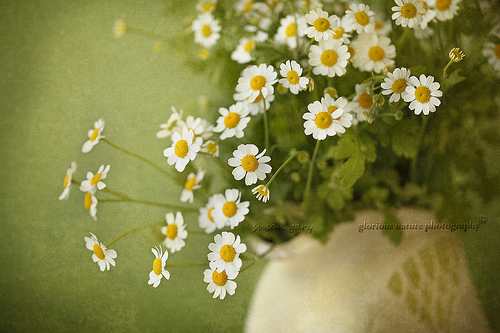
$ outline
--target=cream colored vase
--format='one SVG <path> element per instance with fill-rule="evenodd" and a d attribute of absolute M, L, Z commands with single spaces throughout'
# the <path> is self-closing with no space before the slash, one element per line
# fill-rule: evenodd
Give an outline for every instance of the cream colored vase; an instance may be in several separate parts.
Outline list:
<path fill-rule="evenodd" d="M 405 230 L 400 245 L 395 245 L 379 230 L 366 230 L 359 233 L 359 224 L 381 223 L 384 217 L 377 211 L 363 211 L 356 215 L 355 221 L 338 225 L 334 230 L 327 244 L 322 244 L 305 233 L 295 238 L 287 244 L 273 250 L 269 256 L 270 260 L 259 281 L 252 299 L 246 323 L 246 332 L 458 332 L 489 332 L 488 324 L 473 285 L 462 248 L 456 236 L 457 231 L 443 230 Z M 428 224 L 437 220 L 428 210 L 400 209 L 396 214 L 404 224 Z"/>

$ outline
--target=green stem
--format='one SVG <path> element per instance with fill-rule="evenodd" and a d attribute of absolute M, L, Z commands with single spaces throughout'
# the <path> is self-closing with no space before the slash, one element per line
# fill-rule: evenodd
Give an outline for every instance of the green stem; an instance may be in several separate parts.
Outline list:
<path fill-rule="evenodd" d="M 151 228 L 165 224 L 165 222 L 161 222 L 157 223 L 135 228 L 128 231 L 122 234 L 116 238 L 106 245 L 106 248 L 108 248 L 113 244 L 122 238 L 131 233 L 137 231 L 146 229 Z"/>
<path fill-rule="evenodd" d="M 129 198 L 124 198 L 122 199 L 103 199 L 99 200 L 99 203 L 104 203 L 109 202 L 107 203 L 116 202 L 130 202 L 137 203 L 164 208 L 172 209 L 185 212 L 196 212 L 199 210 L 195 208 L 186 207 L 178 205 L 158 202 L 146 200 L 137 199 Z"/>
<path fill-rule="evenodd" d="M 123 193 L 116 191 L 114 191 L 110 189 L 107 187 L 106 187 L 101 191 L 108 193 L 109 193 L 116 196 L 126 200 L 129 200 L 130 198 L 129 196 Z"/>
<path fill-rule="evenodd" d="M 297 151 L 288 158 L 278 169 L 273 175 L 264 187 L 268 188 L 274 179 L 279 173 L 294 157 L 298 155 L 300 151 Z"/>
<path fill-rule="evenodd" d="M 307 179 L 306 183 L 306 187 L 304 197 L 304 203 L 305 209 L 307 209 L 309 205 L 310 190 L 311 188 L 312 178 L 314 167 L 315 162 L 318 151 L 320 140 L 316 140 L 316 143 L 312 158 L 310 162 Z"/>
<path fill-rule="evenodd" d="M 443 83 L 446 82 L 447 78 L 447 70 L 451 65 L 454 61 L 452 60 L 450 60 L 443 70 Z"/>
<path fill-rule="evenodd" d="M 207 266 L 207 263 L 189 263 L 185 264 L 167 264 L 165 267 L 165 268 L 178 267 L 198 266 Z"/>

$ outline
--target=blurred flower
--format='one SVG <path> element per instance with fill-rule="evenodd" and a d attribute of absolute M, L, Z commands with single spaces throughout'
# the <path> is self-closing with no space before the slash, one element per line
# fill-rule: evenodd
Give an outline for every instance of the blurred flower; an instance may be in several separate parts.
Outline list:
<path fill-rule="evenodd" d="M 182 115 L 183 111 L 178 112 L 175 107 L 171 106 L 172 113 L 169 118 L 165 124 L 160 125 L 161 131 L 157 132 L 156 135 L 159 138 L 163 138 L 170 137 L 173 131 L 174 132 L 175 131 L 180 133 L 182 132 L 182 128 L 185 127 L 185 123 L 182 119 Z"/>
<path fill-rule="evenodd" d="M 196 8 L 199 12 L 206 13 L 211 13 L 215 10 L 217 2 L 217 0 L 198 0 L 196 7 Z"/>
<path fill-rule="evenodd" d="M 230 106 L 229 110 L 225 108 L 219 108 L 219 112 L 221 116 L 217 120 L 217 125 L 213 128 L 213 132 L 222 132 L 220 136 L 221 140 L 232 137 L 240 138 L 244 136 L 244 132 L 243 131 L 246 127 L 250 120 L 250 117 L 248 117 L 248 107 L 246 103 L 238 102 Z"/>
<path fill-rule="evenodd" d="M 221 27 L 218 20 L 213 17 L 211 13 L 202 13 L 192 22 L 191 29 L 194 33 L 194 39 L 195 43 L 199 44 L 206 48 L 209 48 L 215 45 L 220 37 L 220 33 Z"/>
<path fill-rule="evenodd" d="M 245 215 L 249 212 L 249 201 L 240 202 L 241 198 L 241 194 L 238 189 L 226 189 L 224 195 L 221 194 L 216 196 L 215 204 L 214 205 L 215 209 L 211 213 L 214 220 L 217 225 L 230 226 L 232 229 L 245 219 Z"/>
<path fill-rule="evenodd" d="M 201 187 L 200 182 L 203 180 L 205 173 L 203 170 L 199 170 L 197 174 L 196 174 L 192 172 L 188 175 L 187 179 L 184 185 L 184 188 L 181 194 L 180 201 L 183 202 L 188 202 L 192 203 L 194 199 L 194 196 L 193 191 L 200 188 Z"/>
<path fill-rule="evenodd" d="M 87 192 L 84 197 L 84 206 L 86 210 L 88 210 L 91 216 L 94 220 L 97 220 L 97 207 L 98 201 L 94 194 L 95 194 L 95 190 L 92 192 Z"/>
<path fill-rule="evenodd" d="M 233 153 L 233 157 L 229 158 L 228 163 L 230 166 L 235 167 L 232 173 L 235 179 L 238 180 L 245 178 L 245 185 L 251 185 L 256 183 L 257 179 L 262 180 L 266 178 L 266 174 L 271 172 L 272 168 L 267 164 L 272 158 L 265 156 L 266 148 L 259 155 L 257 146 L 253 144 L 240 144 Z"/>
<path fill-rule="evenodd" d="M 110 169 L 110 165 L 105 166 L 101 165 L 95 175 L 91 172 L 87 172 L 87 179 L 81 182 L 80 189 L 83 192 L 89 192 L 97 190 L 95 189 L 101 190 L 106 187 L 106 184 L 101 180 L 103 180 L 107 177 L 107 173 L 108 173 Z"/>
<path fill-rule="evenodd" d="M 113 28 L 113 32 L 114 36 L 118 38 L 123 36 L 126 32 L 127 31 L 127 27 L 126 23 L 122 20 L 116 20 Z"/>
<path fill-rule="evenodd" d="M 213 155 L 214 157 L 218 157 L 219 155 L 219 147 L 218 143 L 212 140 L 208 140 L 202 146 L 200 151 L 203 152 Z"/>
<path fill-rule="evenodd" d="M 221 194 L 217 194 L 209 197 L 207 204 L 203 207 L 200 206 L 198 219 L 199 227 L 203 229 L 207 234 L 211 233 L 217 229 L 215 228 L 223 228 L 224 224 L 217 225 L 212 215 L 212 213 L 215 208 L 215 204 L 217 196 L 221 196 Z"/>
<path fill-rule="evenodd" d="M 350 103 L 351 108 L 353 113 L 354 113 L 353 118 L 352 124 L 357 125 L 359 121 L 366 121 L 362 116 L 363 112 L 369 112 L 374 102 L 373 100 L 373 96 L 368 90 L 366 86 L 362 84 L 356 84 L 355 87 L 356 95 Z"/>
<path fill-rule="evenodd" d="M 90 237 L 84 237 L 86 244 L 86 249 L 93 251 L 92 260 L 98 264 L 101 271 L 109 270 L 110 266 L 115 266 L 115 262 L 114 260 L 117 256 L 116 250 L 108 249 L 103 244 L 99 242 L 96 236 L 92 232 Z"/>
<path fill-rule="evenodd" d="M 494 67 L 496 71 L 500 71 L 500 44 L 496 44 L 491 42 L 486 42 L 483 47 L 482 54 L 486 57 L 489 64 Z"/>
<path fill-rule="evenodd" d="M 185 246 L 185 239 L 187 238 L 188 232 L 185 230 L 186 226 L 181 212 L 177 212 L 175 218 L 173 213 L 170 212 L 165 215 L 167 223 L 167 226 L 163 226 L 161 229 L 161 233 L 166 236 L 164 243 L 168 250 L 172 253 L 179 251 Z"/>
<path fill-rule="evenodd" d="M 235 50 L 231 54 L 231 59 L 241 64 L 247 63 L 256 59 L 251 55 L 251 51 L 255 49 L 256 43 L 265 41 L 268 37 L 268 34 L 261 31 L 258 31 L 254 37 L 248 38 L 241 38 Z"/>
<path fill-rule="evenodd" d="M 239 257 L 240 254 L 245 252 L 247 248 L 245 244 L 241 243 L 240 236 L 236 236 L 230 232 L 222 232 L 222 234 L 218 234 L 214 236 L 215 243 L 210 243 L 208 247 L 212 252 L 207 255 L 208 260 L 215 263 L 215 267 L 218 273 L 221 273 L 224 269 L 227 273 L 231 274 L 239 271 L 242 265 L 242 261 Z"/>
<path fill-rule="evenodd" d="M 206 269 L 204 272 L 204 282 L 208 283 L 207 289 L 210 293 L 214 293 L 213 298 L 221 297 L 219 298 L 224 300 L 226 294 L 233 295 L 237 286 L 237 284 L 232 280 L 236 278 L 239 272 L 228 273 L 224 270 L 218 273 L 214 266 L 214 263 L 210 263 L 210 269 Z"/>
<path fill-rule="evenodd" d="M 193 142 L 194 136 L 193 131 L 189 130 L 184 126 L 182 133 L 182 135 L 176 132 L 172 133 L 172 140 L 173 142 L 171 147 L 167 148 L 163 151 L 164 156 L 167 157 L 167 163 L 170 165 L 175 165 L 176 171 L 182 172 L 185 168 L 188 162 L 193 160 L 196 158 L 197 154 L 200 149 L 199 145 Z"/>
<path fill-rule="evenodd" d="M 440 21 L 444 21 L 451 20 L 457 13 L 459 8 L 458 4 L 462 0 L 429 0 L 429 6 L 435 9 L 435 15 L 436 19 Z"/>
<path fill-rule="evenodd" d="M 410 102 L 409 106 L 410 110 L 414 110 L 415 114 L 418 115 L 422 112 L 425 115 L 436 111 L 436 106 L 440 106 L 441 101 L 437 98 L 442 96 L 442 93 L 439 89 L 440 85 L 438 82 L 434 82 L 434 77 L 430 76 L 426 77 L 423 73 L 419 79 L 414 76 L 410 77 L 410 83 L 405 89 L 406 94 L 403 98 L 405 102 Z"/>
<path fill-rule="evenodd" d="M 352 42 L 351 46 L 354 50 L 354 55 L 351 59 L 353 66 L 354 67 L 367 72 L 375 71 L 377 73 L 382 73 L 385 68 L 394 66 L 394 59 L 396 56 L 396 50 L 395 46 L 390 44 L 391 40 L 387 36 L 381 35 L 377 35 L 374 33 L 367 33 L 359 36 Z"/>
<path fill-rule="evenodd" d="M 295 15 L 295 17 L 292 15 L 288 15 L 285 17 L 280 19 L 280 26 L 275 34 L 274 39 L 277 44 L 286 44 L 292 49 L 297 48 L 297 39 L 304 36 L 304 31 L 306 28 L 306 21 L 303 16 Z"/>
<path fill-rule="evenodd" d="M 82 151 L 83 153 L 87 153 L 91 151 L 94 146 L 100 141 L 98 140 L 105 137 L 101 135 L 101 134 L 104 128 L 105 123 L 103 119 L 98 119 L 94 124 L 94 128 L 93 130 L 89 130 L 88 133 L 89 140 L 84 143 L 82 147 Z"/>
<path fill-rule="evenodd" d="M 71 162 L 71 167 L 67 169 L 67 171 L 64 179 L 63 186 L 64 189 L 58 199 L 61 200 L 66 200 L 69 198 L 71 185 L 72 183 L 72 179 L 73 175 L 77 168 L 77 166 L 76 162 Z"/>
<path fill-rule="evenodd" d="M 389 101 L 390 103 L 399 102 L 400 98 L 404 97 L 406 93 L 405 91 L 410 75 L 410 70 L 404 68 L 397 68 L 391 73 L 387 73 L 388 77 L 383 80 L 385 81 L 381 84 L 381 88 L 385 90 L 381 91 L 383 95 L 387 95 L 391 94 Z"/>
<path fill-rule="evenodd" d="M 166 250 L 163 254 L 161 247 L 156 249 L 152 248 L 151 250 L 155 256 L 153 263 L 153 270 L 149 274 L 149 278 L 148 285 L 152 284 L 155 289 L 160 283 L 163 276 L 168 280 L 171 274 L 165 269 L 166 262 L 168 258 L 168 253 Z"/>

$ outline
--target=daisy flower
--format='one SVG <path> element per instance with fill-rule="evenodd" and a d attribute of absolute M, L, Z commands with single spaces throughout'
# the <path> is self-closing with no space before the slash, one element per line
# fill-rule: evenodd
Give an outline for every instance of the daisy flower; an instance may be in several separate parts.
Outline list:
<path fill-rule="evenodd" d="M 215 45 L 220 37 L 220 33 L 221 27 L 218 20 L 214 18 L 212 14 L 208 13 L 202 13 L 192 22 L 191 29 L 194 33 L 195 37 L 194 39 L 195 43 L 199 44 L 206 48 L 209 48 Z"/>
<path fill-rule="evenodd" d="M 218 157 L 219 155 L 219 147 L 218 143 L 212 140 L 207 140 L 202 146 L 200 151 L 203 152 L 210 154 L 215 157 Z"/>
<path fill-rule="evenodd" d="M 378 35 L 385 35 L 387 36 L 392 30 L 392 25 L 390 21 L 381 20 L 375 19 L 375 21 L 374 32 Z"/>
<path fill-rule="evenodd" d="M 426 12 L 424 5 L 421 1 L 417 0 L 395 0 L 397 6 L 393 6 L 391 10 L 395 12 L 392 15 L 392 19 L 395 20 L 395 24 L 405 27 L 413 28 L 420 25 L 423 19 L 423 16 Z"/>
<path fill-rule="evenodd" d="M 328 136 L 334 136 L 338 132 L 342 133 L 345 131 L 338 121 L 334 121 L 342 115 L 343 111 L 342 109 L 338 109 L 330 114 L 325 106 L 320 101 L 316 101 L 309 104 L 308 107 L 309 112 L 305 113 L 302 118 L 305 120 L 304 125 L 304 133 L 307 135 L 312 135 L 314 139 L 323 140 Z"/>
<path fill-rule="evenodd" d="M 315 9 L 317 10 L 311 10 L 305 17 L 306 22 L 312 26 L 307 27 L 304 32 L 309 38 L 313 38 L 317 41 L 324 40 L 328 40 L 333 32 L 333 30 L 338 27 L 337 22 L 338 17 L 335 15 L 329 15 L 328 12 L 324 11 L 320 8 Z"/>
<path fill-rule="evenodd" d="M 213 132 L 217 133 L 222 132 L 220 136 L 221 140 L 232 137 L 240 138 L 244 136 L 244 132 L 243 131 L 246 127 L 250 120 L 250 117 L 247 116 L 249 112 L 247 104 L 242 102 L 238 102 L 230 106 L 229 110 L 225 108 L 219 108 L 219 112 L 221 116 L 217 120 L 217 125 L 213 128 Z"/>
<path fill-rule="evenodd" d="M 196 174 L 192 172 L 188 175 L 187 179 L 184 185 L 184 188 L 181 194 L 180 201 L 183 202 L 188 202 L 192 203 L 194 199 L 194 196 L 193 191 L 200 188 L 201 187 L 200 182 L 203 180 L 205 173 L 203 170 L 199 170 L 197 174 Z"/>
<path fill-rule="evenodd" d="M 152 248 L 151 250 L 155 257 L 153 264 L 153 270 L 149 274 L 149 278 L 148 285 L 152 284 L 155 289 L 160 283 L 163 276 L 168 280 L 171 274 L 165 269 L 166 262 L 168 258 L 168 253 L 166 250 L 163 254 L 160 246 L 160 249 L 156 248 L 156 249 Z"/>
<path fill-rule="evenodd" d="M 288 15 L 280 20 L 280 25 L 274 38 L 275 42 L 278 44 L 287 44 L 289 48 L 293 49 L 297 49 L 297 39 L 304 36 L 304 31 L 306 28 L 306 21 L 303 16 L 295 15 L 295 17 L 292 15 Z"/>
<path fill-rule="evenodd" d="M 105 123 L 103 119 L 98 119 L 94 124 L 94 128 L 93 130 L 89 130 L 88 133 L 89 140 L 84 143 L 82 147 L 82 151 L 83 153 L 87 153 L 91 151 L 94 146 L 99 142 L 99 139 L 104 138 L 101 134 L 104 128 Z"/>
<path fill-rule="evenodd" d="M 222 272 L 218 272 L 215 268 L 215 264 L 210 262 L 210 269 L 206 269 L 204 272 L 204 282 L 208 283 L 207 289 L 210 293 L 214 293 L 213 298 L 221 297 L 219 298 L 224 300 L 226 294 L 233 295 L 237 286 L 237 284 L 232 280 L 236 278 L 238 274 L 238 272 L 227 273 L 224 269 Z"/>
<path fill-rule="evenodd" d="M 228 274 L 236 273 L 239 271 L 242 265 L 242 261 L 239 257 L 240 254 L 245 252 L 247 248 L 245 244 L 241 243 L 240 236 L 236 236 L 230 232 L 222 232 L 222 234 L 218 234 L 214 236 L 215 243 L 210 243 L 208 247 L 212 252 L 207 255 L 208 260 L 215 263 L 215 268 L 218 273 L 220 273 L 225 270 Z"/>
<path fill-rule="evenodd" d="M 185 127 L 187 128 L 194 133 L 194 139 L 193 139 L 195 143 L 201 146 L 203 142 L 203 138 L 202 136 L 206 133 L 204 124 L 206 124 L 207 123 L 203 121 L 203 119 L 199 117 L 195 118 L 191 115 L 186 118 Z"/>
<path fill-rule="evenodd" d="M 71 167 L 67 169 L 67 171 L 64 179 L 63 186 L 64 189 L 58 199 L 61 200 L 66 200 L 69 198 L 72 181 L 73 174 L 74 174 L 77 168 L 77 166 L 76 162 L 71 162 Z"/>
<path fill-rule="evenodd" d="M 345 16 L 341 18 L 337 18 L 337 28 L 333 29 L 333 32 L 331 36 L 333 39 L 338 40 L 345 44 L 349 44 L 351 35 L 346 31 L 351 31 L 353 29 L 349 27 L 347 23 L 346 17 Z"/>
<path fill-rule="evenodd" d="M 421 3 L 423 6 L 424 11 L 425 9 L 425 13 L 422 17 L 422 20 L 419 27 L 422 29 L 426 29 L 428 27 L 428 23 L 432 21 L 435 17 L 436 13 L 435 9 L 429 8 L 427 1 L 421 0 L 418 2 Z"/>
<path fill-rule="evenodd" d="M 245 185 L 251 185 L 256 183 L 257 179 L 262 180 L 266 178 L 266 174 L 271 172 L 272 168 L 267 164 L 272 158 L 265 156 L 266 148 L 259 155 L 259 150 L 257 146 L 252 144 L 240 144 L 233 153 L 233 157 L 229 158 L 228 163 L 230 166 L 235 167 L 232 173 L 236 180 L 240 180 L 245 178 Z"/>
<path fill-rule="evenodd" d="M 381 91 L 383 95 L 387 95 L 391 94 L 388 102 L 395 103 L 397 102 L 406 95 L 405 89 L 407 87 L 410 75 L 410 70 L 403 68 L 397 68 L 391 73 L 387 73 L 388 77 L 384 79 L 384 83 L 381 83 L 381 88 L 385 90 Z"/>
<path fill-rule="evenodd" d="M 309 58 L 308 63 L 314 67 L 312 72 L 316 75 L 325 75 L 331 77 L 344 75 L 346 72 L 347 61 L 350 56 L 347 46 L 342 44 L 340 40 L 329 39 L 327 40 L 321 40 L 318 45 L 312 45 L 310 49 Z"/>
<path fill-rule="evenodd" d="M 206 13 L 211 13 L 215 10 L 217 2 L 217 0 L 199 0 L 197 3 L 196 8 L 199 12 Z"/>
<path fill-rule="evenodd" d="M 384 69 L 392 67 L 395 63 L 394 59 L 396 56 L 396 50 L 395 46 L 390 44 L 391 40 L 386 36 L 373 33 L 368 33 L 357 36 L 359 37 L 351 44 L 354 51 L 354 55 L 351 60 L 354 67 L 364 71 L 382 73 Z"/>
<path fill-rule="evenodd" d="M 92 218 L 96 221 L 97 219 L 97 207 L 98 201 L 94 194 L 95 194 L 95 189 L 94 192 L 87 192 L 84 197 L 84 206 L 86 210 L 88 210 Z"/>
<path fill-rule="evenodd" d="M 253 65 L 248 67 L 243 70 L 242 75 L 238 80 L 238 83 L 235 89 L 236 89 L 235 100 L 242 101 L 248 99 L 248 102 L 253 102 L 260 94 L 264 98 L 274 93 L 273 83 L 274 85 L 277 80 L 277 74 L 274 70 L 274 66 L 263 64 L 258 65 L 260 66 Z"/>
<path fill-rule="evenodd" d="M 462 0 L 429 0 L 428 3 L 431 8 L 435 9 L 435 15 L 436 19 L 440 21 L 444 21 L 451 20 L 457 13 L 459 9 L 458 3 Z"/>
<path fill-rule="evenodd" d="M 327 112 L 332 116 L 333 122 L 341 125 L 341 129 L 336 132 L 343 133 L 345 132 L 345 128 L 349 128 L 352 124 L 352 115 L 347 112 L 348 108 L 348 100 L 344 97 L 340 97 L 336 99 L 335 99 L 328 94 L 321 98 L 321 104 L 325 107 Z"/>
<path fill-rule="evenodd" d="M 217 229 L 223 228 L 225 224 L 221 223 L 217 224 L 212 214 L 216 204 L 217 200 L 224 200 L 223 195 L 221 194 L 215 194 L 210 196 L 207 203 L 204 207 L 200 207 L 199 210 L 198 221 L 200 228 L 204 229 L 207 234 L 211 233 Z"/>
<path fill-rule="evenodd" d="M 172 134 L 172 140 L 173 142 L 171 147 L 167 148 L 163 151 L 164 156 L 167 157 L 167 162 L 170 166 L 175 164 L 176 171 L 182 172 L 185 168 L 188 162 L 193 160 L 196 158 L 197 154 L 200 149 L 199 145 L 193 142 L 194 136 L 193 131 L 189 130 L 184 126 L 182 133 L 182 135 L 176 132 Z"/>
<path fill-rule="evenodd" d="M 226 189 L 224 195 L 220 194 L 221 195 L 216 196 L 216 200 L 214 206 L 215 207 L 211 214 L 214 220 L 217 225 L 228 226 L 232 229 L 244 220 L 245 216 L 249 211 L 249 201 L 240 202 L 241 198 L 241 194 L 238 189 Z"/>
<path fill-rule="evenodd" d="M 127 26 L 125 21 L 121 20 L 116 20 L 114 24 L 113 31 L 113 33 L 116 38 L 120 38 L 121 37 L 125 34 L 127 30 Z"/>
<path fill-rule="evenodd" d="M 409 106 L 410 110 L 414 110 L 415 114 L 418 115 L 422 112 L 425 115 L 436 111 L 436 106 L 440 106 L 441 101 L 437 98 L 442 96 L 442 92 L 439 90 L 440 86 L 439 82 L 434 82 L 434 77 L 430 76 L 426 77 L 423 73 L 419 79 L 415 76 L 410 77 L 410 83 L 405 90 L 406 94 L 403 98 L 405 102 L 410 102 Z"/>
<path fill-rule="evenodd" d="M 81 182 L 80 189 L 83 192 L 89 192 L 97 190 L 95 189 L 101 190 L 107 186 L 102 180 L 106 179 L 108 173 L 110 169 L 110 165 L 105 166 L 101 165 L 95 175 L 91 171 L 87 172 L 87 179 Z"/>
<path fill-rule="evenodd" d="M 239 0 L 235 5 L 235 11 L 244 14 L 249 14 L 252 10 L 254 3 L 255 5 L 254 1 L 250 0 Z"/>
<path fill-rule="evenodd" d="M 172 113 L 168 120 L 165 124 L 160 125 L 161 131 L 157 132 L 156 135 L 159 138 L 165 138 L 170 137 L 173 132 L 177 132 L 181 133 L 182 132 L 182 128 L 185 127 L 185 123 L 182 119 L 182 113 L 183 111 L 178 112 L 175 107 L 171 106 Z"/>
<path fill-rule="evenodd" d="M 500 71 L 500 44 L 496 44 L 491 42 L 486 42 L 483 47 L 482 54 L 486 57 L 489 64 L 495 68 L 495 70 Z"/>
<path fill-rule="evenodd" d="M 283 85 L 283 87 L 288 88 L 294 94 L 298 94 L 299 91 L 306 90 L 309 79 L 305 77 L 301 77 L 302 72 L 302 68 L 296 61 L 292 60 L 293 61 L 287 60 L 286 63 L 282 63 L 280 66 L 280 75 L 284 78 L 279 80 L 279 83 Z"/>
<path fill-rule="evenodd" d="M 93 262 L 97 262 L 101 271 L 109 270 L 110 266 L 115 266 L 115 262 L 114 259 L 118 256 L 115 250 L 105 248 L 107 247 L 102 243 L 100 243 L 97 238 L 94 234 L 90 233 L 91 237 L 84 237 L 86 244 L 86 249 L 93 251 L 92 258 Z"/>
<path fill-rule="evenodd" d="M 375 15 L 373 11 L 371 11 L 369 6 L 364 4 L 351 4 L 345 14 L 346 18 L 346 22 L 352 29 L 357 31 L 358 34 L 364 33 L 368 33 L 373 32 L 375 27 L 374 16 Z"/>
<path fill-rule="evenodd" d="M 251 55 L 251 51 L 255 49 L 257 42 L 262 42 L 268 39 L 268 34 L 264 32 L 260 31 L 254 37 L 248 38 L 241 38 L 235 50 L 231 54 L 231 59 L 241 64 L 247 63 L 256 59 Z"/>
<path fill-rule="evenodd" d="M 165 215 L 167 223 L 167 226 L 163 226 L 161 229 L 161 233 L 166 236 L 164 243 L 167 248 L 170 252 L 174 253 L 181 250 L 181 248 L 185 246 L 185 241 L 183 240 L 187 238 L 188 233 L 186 229 L 185 231 L 186 226 L 181 212 L 177 212 L 175 218 L 173 213 L 170 212 Z"/>
<path fill-rule="evenodd" d="M 262 200 L 265 203 L 269 200 L 270 196 L 270 192 L 269 188 L 264 185 L 259 185 L 252 189 L 252 193 L 255 195 L 258 200 Z"/>
<path fill-rule="evenodd" d="M 356 94 L 352 101 L 350 102 L 350 106 L 353 113 L 354 113 L 353 118 L 353 122 L 352 120 L 353 125 L 357 125 L 359 121 L 363 121 L 364 119 L 362 116 L 363 112 L 370 112 L 372 106 L 374 102 L 373 95 L 369 92 L 367 87 L 362 84 L 355 84 L 355 90 Z"/>

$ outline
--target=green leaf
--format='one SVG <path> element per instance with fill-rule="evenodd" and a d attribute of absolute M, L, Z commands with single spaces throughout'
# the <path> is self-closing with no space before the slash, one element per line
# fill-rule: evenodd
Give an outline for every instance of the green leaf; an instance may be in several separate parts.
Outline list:
<path fill-rule="evenodd" d="M 340 179 L 340 184 L 341 188 L 347 188 L 352 187 L 359 178 L 363 175 L 365 168 L 365 156 L 357 150 L 344 164 L 342 164 L 338 171 L 338 175 Z"/>
<path fill-rule="evenodd" d="M 345 136 L 343 136 L 343 137 L 339 139 L 336 146 L 333 146 L 330 150 L 330 156 L 336 159 L 344 159 L 350 157 L 351 155 L 359 150 L 359 145 L 350 138 Z"/>
<path fill-rule="evenodd" d="M 412 159 L 416 157 L 417 151 L 417 147 L 418 143 L 416 139 L 418 127 L 412 122 L 407 121 L 405 122 L 400 122 L 400 126 L 393 126 L 391 133 L 392 135 L 392 148 L 395 154 L 399 156 L 403 156 L 407 158 Z"/>
<path fill-rule="evenodd" d="M 401 228 L 400 229 L 401 224 L 399 219 L 387 208 L 382 210 L 385 216 L 383 234 L 389 237 L 389 238 L 393 243 L 398 244 L 402 241 L 403 232 Z"/>

